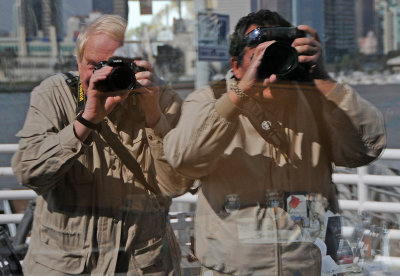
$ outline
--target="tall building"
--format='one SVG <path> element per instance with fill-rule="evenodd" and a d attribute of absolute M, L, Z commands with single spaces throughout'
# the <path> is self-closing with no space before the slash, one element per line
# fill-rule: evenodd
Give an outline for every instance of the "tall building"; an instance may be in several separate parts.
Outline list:
<path fill-rule="evenodd" d="M 98 11 L 104 14 L 116 14 L 121 16 L 126 19 L 127 19 L 128 13 L 128 0 L 93 0 L 92 4 L 93 10 L 94 11 Z"/>
<path fill-rule="evenodd" d="M 293 22 L 292 11 L 292 0 L 260 0 L 259 3 L 259 9 L 269 9 L 269 10 L 278 12 L 278 13 L 290 22 Z"/>
<path fill-rule="evenodd" d="M 366 37 L 369 32 L 375 30 L 376 23 L 376 19 L 375 15 L 376 15 L 374 7 L 375 7 L 375 3 L 374 0 L 357 0 L 356 3 L 356 21 L 357 19 L 356 29 L 357 37 Z"/>
<path fill-rule="evenodd" d="M 113 2 L 115 1 L 105 0 L 92 0 L 92 5 L 93 11 L 98 11 L 104 14 L 112 14 L 114 10 L 113 7 Z"/>
<path fill-rule="evenodd" d="M 336 61 L 346 54 L 354 54 L 358 50 L 356 38 L 356 30 L 355 7 L 355 0 L 324 0 L 325 26 L 324 25 L 325 41 L 326 61 Z"/>
<path fill-rule="evenodd" d="M 22 5 L 21 0 L 17 0 L 13 3 L 12 12 L 12 27 L 11 36 L 13 37 L 17 37 L 19 34 L 20 26 L 23 26 L 21 12 L 22 9 L 21 6 Z"/>
<path fill-rule="evenodd" d="M 375 0 L 356 0 L 356 35 L 358 42 L 359 51 L 367 55 L 372 55 L 378 53 L 378 42 L 377 38 L 381 33 L 381 29 L 378 23 L 378 14 L 375 9 Z"/>
<path fill-rule="evenodd" d="M 317 31 L 319 35 L 323 48 L 325 48 L 325 15 L 324 2 L 320 0 L 292 0 L 293 4 L 293 23 L 296 25 L 307 25 L 311 27 Z"/>
<path fill-rule="evenodd" d="M 42 17 L 41 0 L 22 0 L 20 5 L 21 9 L 21 22 L 25 28 L 25 32 L 28 39 L 37 37 L 42 29 L 42 23 L 40 19 Z"/>
<path fill-rule="evenodd" d="M 392 51 L 400 50 L 400 11 L 399 2 L 396 0 L 387 0 L 385 1 L 379 1 L 377 4 L 377 8 L 379 12 L 379 20 L 382 32 L 381 33 L 382 43 L 381 48 L 383 53 L 387 54 Z"/>
<path fill-rule="evenodd" d="M 56 34 L 58 39 L 62 39 L 63 34 L 62 27 L 61 0 L 21 0 L 21 21 L 25 29 L 26 35 L 28 39 L 38 38 L 49 39 L 50 35 L 50 27 L 53 26 L 56 30 Z"/>
<path fill-rule="evenodd" d="M 128 17 L 128 0 L 113 0 L 113 13 L 119 15 L 124 18 L 127 19 Z"/>
<path fill-rule="evenodd" d="M 56 30 L 56 35 L 59 40 L 62 40 L 63 36 L 62 15 L 62 9 L 61 0 L 42 0 L 42 16 L 41 21 L 42 23 L 43 37 L 49 39 L 50 37 L 50 26 L 54 26 Z"/>

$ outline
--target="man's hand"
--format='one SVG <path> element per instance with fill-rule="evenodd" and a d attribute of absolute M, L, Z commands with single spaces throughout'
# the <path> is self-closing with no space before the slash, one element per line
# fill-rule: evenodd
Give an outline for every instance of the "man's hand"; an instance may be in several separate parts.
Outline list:
<path fill-rule="evenodd" d="M 146 71 L 142 71 L 135 74 L 137 82 L 142 86 L 137 91 L 141 93 L 139 94 L 141 106 L 145 114 L 145 119 L 148 127 L 154 127 L 160 119 L 161 115 L 161 109 L 159 104 L 160 94 L 160 87 L 164 82 L 154 73 L 154 69 L 148 61 L 142 60 L 135 60 L 135 64 L 142 67 L 146 68 Z"/>
<path fill-rule="evenodd" d="M 113 68 L 109 66 L 106 66 L 94 71 L 90 79 L 88 90 L 86 92 L 87 100 L 85 105 L 85 109 L 82 115 L 85 119 L 91 122 L 96 124 L 101 122 L 113 109 L 116 105 L 128 97 L 129 91 L 103 92 L 96 89 L 96 83 L 99 81 L 105 80 L 112 70 Z"/>
<path fill-rule="evenodd" d="M 254 53 L 253 54 L 250 58 L 250 64 L 242 78 L 240 80 L 238 85 L 242 90 L 242 91 L 250 96 L 250 97 L 254 95 L 260 87 L 261 83 L 257 83 L 257 75 L 258 67 L 260 66 L 264 53 L 267 48 L 268 47 L 276 41 L 268 41 L 258 45 L 255 49 Z"/>
<path fill-rule="evenodd" d="M 330 77 L 325 68 L 323 59 L 322 48 L 317 32 L 312 28 L 306 25 L 299 25 L 297 29 L 304 31 L 310 36 L 302 38 L 298 38 L 293 41 L 292 46 L 296 49 L 299 54 L 299 63 L 309 63 L 311 67 L 310 71 L 310 75 L 313 80 L 317 88 L 325 95 L 329 93 L 336 86 L 336 82 Z"/>
<path fill-rule="evenodd" d="M 312 28 L 306 25 L 299 25 L 298 29 L 306 32 L 310 36 L 295 39 L 292 44 L 292 45 L 297 51 L 299 55 L 299 63 L 308 63 L 311 67 L 311 72 L 310 72 L 312 79 L 320 79 L 329 78 L 324 66 L 323 56 L 322 51 L 322 46 L 317 32 Z"/>
<path fill-rule="evenodd" d="M 261 43 L 255 48 L 251 49 L 247 49 L 247 51 L 251 51 L 251 54 L 249 60 L 245 59 L 244 58 L 243 63 L 249 63 L 244 65 L 246 69 L 240 71 L 244 72 L 242 76 L 238 82 L 238 87 L 246 94 L 250 97 L 257 98 L 269 98 L 270 91 L 266 90 L 270 83 L 276 82 L 277 78 L 274 74 L 264 80 L 263 82 L 257 79 L 257 72 L 262 60 L 265 50 L 276 41 L 266 41 L 268 42 Z M 243 103 L 243 98 L 238 98 L 232 90 L 227 94 L 233 103 L 239 106 Z"/>

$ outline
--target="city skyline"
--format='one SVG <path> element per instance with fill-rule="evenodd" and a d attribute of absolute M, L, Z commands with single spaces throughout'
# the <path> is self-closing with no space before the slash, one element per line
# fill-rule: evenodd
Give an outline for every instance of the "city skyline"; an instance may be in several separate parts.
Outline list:
<path fill-rule="evenodd" d="M 301 24 L 309 25 L 317 30 L 324 48 L 329 60 L 337 59 L 344 55 L 359 52 L 370 54 L 386 53 L 400 49 L 400 9 L 399 0 L 260 0 L 256 6 L 253 1 L 237 3 L 237 5 L 249 6 L 251 12 L 261 8 L 265 8 L 277 11 L 296 25 Z M 0 33 L 2 37 L 17 37 L 18 33 L 15 25 L 25 25 L 25 36 L 28 41 L 35 40 L 50 41 L 50 25 L 55 26 L 56 36 L 59 41 L 76 38 L 75 34 L 87 20 L 93 20 L 88 15 L 93 11 L 99 11 L 103 13 L 116 13 L 127 17 L 128 6 L 126 0 L 115 0 L 111 1 L 101 0 L 2 0 L 0 4 L 0 9 L 4 15 L 0 19 L 8 24 L 1 24 Z M 142 15 L 138 13 L 139 1 L 130 1 L 129 6 L 131 10 L 127 28 L 133 28 L 142 22 L 146 22 L 156 14 L 160 2 L 153 3 L 153 15 Z M 238 14 L 228 5 L 218 11 L 233 16 Z M 67 23 L 67 19 L 75 17 L 73 24 Z M 220 5 L 228 1 L 218 0 Z M 230 24 L 235 23 L 233 17 Z M 306 10 L 301 7 L 311 7 Z M 217 4 L 214 8 L 218 8 Z"/>
<path fill-rule="evenodd" d="M 66 33 L 66 28 L 65 30 L 66 23 L 69 17 L 74 16 L 84 16 L 89 14 L 93 10 L 92 5 L 92 0 L 61 0 L 61 7 L 63 23 L 63 33 Z M 13 7 L 18 0 L 0 0 L 0 36 L 5 36 L 9 35 L 11 31 L 16 31 L 13 25 L 15 21 L 13 11 Z"/>

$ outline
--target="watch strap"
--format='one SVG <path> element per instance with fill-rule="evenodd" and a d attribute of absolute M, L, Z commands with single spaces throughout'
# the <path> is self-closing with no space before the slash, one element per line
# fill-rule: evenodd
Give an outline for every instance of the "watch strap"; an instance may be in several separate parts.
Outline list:
<path fill-rule="evenodd" d="M 84 118 L 83 117 L 81 112 L 76 118 L 76 120 L 85 126 L 91 129 L 99 131 L 101 130 L 101 123 L 96 124 L 89 121 Z"/>

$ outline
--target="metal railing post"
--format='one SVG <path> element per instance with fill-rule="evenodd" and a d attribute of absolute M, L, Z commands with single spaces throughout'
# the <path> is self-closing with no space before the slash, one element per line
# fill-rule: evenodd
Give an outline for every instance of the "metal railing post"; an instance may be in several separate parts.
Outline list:
<path fill-rule="evenodd" d="M 363 207 L 363 205 L 368 199 L 368 188 L 363 179 L 363 177 L 367 175 L 368 173 L 368 168 L 365 166 L 357 168 L 358 179 L 357 184 L 357 190 L 358 198 L 360 205 L 359 210 L 357 211 L 362 211 Z"/>

